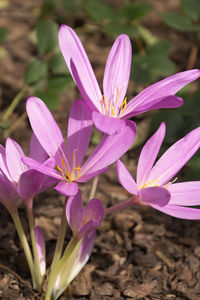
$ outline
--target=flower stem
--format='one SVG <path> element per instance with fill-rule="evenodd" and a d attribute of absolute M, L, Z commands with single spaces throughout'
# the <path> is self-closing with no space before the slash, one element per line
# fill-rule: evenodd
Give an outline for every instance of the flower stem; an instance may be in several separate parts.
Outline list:
<path fill-rule="evenodd" d="M 132 196 L 132 197 L 125 201 L 119 203 L 113 206 L 106 209 L 105 208 L 104 215 L 108 215 L 109 214 L 125 208 L 131 207 L 135 205 L 139 205 L 139 203 L 136 196 Z"/>
<path fill-rule="evenodd" d="M 26 238 L 19 216 L 17 212 L 12 212 L 11 215 L 17 231 L 20 241 L 26 257 L 28 264 L 32 279 L 34 287 L 36 286 L 36 281 L 34 269 L 33 257 L 32 256 L 29 245 Z"/>
<path fill-rule="evenodd" d="M 35 282 L 36 286 L 36 290 L 40 292 L 42 288 L 43 278 L 41 274 L 39 261 L 37 249 L 36 245 L 36 241 L 35 236 L 34 227 L 33 212 L 32 207 L 27 209 L 28 218 L 30 230 L 31 239 L 33 252 L 34 256 L 35 266 L 35 273 L 37 278 L 37 282 Z"/>
<path fill-rule="evenodd" d="M 63 248 L 63 247 L 65 236 L 67 224 L 66 213 L 66 209 L 65 211 L 67 199 L 67 197 L 65 201 L 65 206 L 64 206 L 62 215 L 61 222 L 59 229 L 58 237 L 55 250 L 53 259 L 51 267 L 52 269 L 57 262 L 60 259 Z"/>
<path fill-rule="evenodd" d="M 90 195 L 89 196 L 89 200 L 93 199 L 95 195 L 98 183 L 99 177 L 98 175 L 94 177 L 91 187 Z"/>
<path fill-rule="evenodd" d="M 3 115 L 2 119 L 1 120 L 0 125 L 1 127 L 6 120 L 7 120 L 14 110 L 15 108 L 21 100 L 26 93 L 28 89 L 28 86 L 25 86 L 16 96 L 13 100 L 12 102 L 6 111 Z"/>
<path fill-rule="evenodd" d="M 51 266 L 51 268 L 48 281 L 47 290 L 45 300 L 49 300 L 54 298 L 52 298 L 52 293 L 57 279 L 59 274 L 64 267 L 66 262 L 70 257 L 70 256 L 76 247 L 79 242 L 79 239 L 76 237 L 72 237 L 72 238 L 67 246 L 61 259 L 55 263 L 54 264 L 53 269 Z M 67 278 L 66 279 L 67 281 Z"/>

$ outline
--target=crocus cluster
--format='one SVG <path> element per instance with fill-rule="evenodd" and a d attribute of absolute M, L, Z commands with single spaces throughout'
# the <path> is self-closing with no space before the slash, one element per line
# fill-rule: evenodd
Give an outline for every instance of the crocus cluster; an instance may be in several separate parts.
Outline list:
<path fill-rule="evenodd" d="M 67 136 L 65 140 L 52 114 L 42 100 L 33 96 L 27 100 L 26 107 L 28 116 L 33 132 L 30 144 L 30 155 L 26 156 L 18 143 L 10 138 L 6 140 L 5 148 L 0 145 L 0 201 L 7 208 L 13 219 L 23 248 L 27 259 L 35 289 L 41 292 L 44 281 L 46 270 L 45 238 L 40 228 L 35 226 L 33 212 L 33 200 L 36 195 L 52 187 L 65 198 L 65 202 L 54 255 L 47 278 L 46 291 L 46 300 L 57 299 L 81 270 L 88 260 L 93 248 L 96 232 L 106 215 L 128 207 L 137 206 L 150 206 L 164 213 L 178 218 L 189 219 L 200 219 L 200 210 L 194 206 L 200 206 L 200 181 L 180 182 L 176 175 L 200 147 L 200 127 L 196 128 L 174 144 L 155 162 L 165 136 L 166 126 L 163 121 L 155 134 L 146 142 L 139 157 L 137 169 L 136 182 L 120 159 L 127 152 L 134 142 L 136 134 L 136 123 L 128 118 L 153 109 L 164 108 L 177 108 L 183 104 L 183 100 L 175 94 L 186 85 L 200 77 L 200 70 L 192 70 L 179 73 L 162 80 L 145 89 L 127 103 L 126 91 L 129 81 L 132 54 L 131 43 L 127 35 L 122 34 L 115 40 L 107 59 L 103 81 L 103 92 L 101 92 L 91 65 L 81 42 L 75 32 L 68 26 L 62 25 L 59 32 L 59 38 L 60 48 L 70 72 L 81 94 L 81 98 L 73 102 L 69 115 Z M 99 175 L 106 172 L 112 163 L 116 163 L 116 170 L 120 183 L 130 194 L 130 198 L 111 207 L 104 208 L 101 199 L 94 198 Z M 32 247 L 30 248 L 18 214 L 18 206 L 20 199 L 24 202 L 28 217 Z M 101 132 L 102 136 L 99 143 L 91 154 L 87 155 L 93 129 L 93 125 Z M 83 202 L 80 188 L 82 183 L 94 178 L 90 195 Z M 71 228 L 72 237 L 68 245 L 64 248 L 64 243 L 67 225 Z"/>

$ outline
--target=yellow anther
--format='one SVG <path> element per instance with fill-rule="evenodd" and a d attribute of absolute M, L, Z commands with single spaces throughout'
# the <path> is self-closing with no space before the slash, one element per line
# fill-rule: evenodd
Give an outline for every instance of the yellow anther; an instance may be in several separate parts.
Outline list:
<path fill-rule="evenodd" d="M 63 173 L 63 170 L 57 165 L 56 164 L 57 169 L 62 173 Z"/>
<path fill-rule="evenodd" d="M 103 94 L 101 100 L 102 107 L 104 104 L 105 110 L 106 111 L 107 111 L 108 105 L 107 104 L 107 100 Z"/>
<path fill-rule="evenodd" d="M 104 95 L 105 108 L 105 111 L 107 111 L 108 107 L 107 102 L 107 100 Z"/>
<path fill-rule="evenodd" d="M 74 169 L 78 170 L 79 174 L 81 170 L 81 169 L 80 165 L 77 165 L 79 166 Z"/>
<path fill-rule="evenodd" d="M 103 106 L 104 102 L 103 100 L 104 96 L 102 94 L 101 103 Z"/>
<path fill-rule="evenodd" d="M 74 158 L 75 155 L 73 150 L 72 156 L 72 160 L 73 162 Z"/>
<path fill-rule="evenodd" d="M 117 88 L 117 100 L 119 97 L 119 88 Z"/>
<path fill-rule="evenodd" d="M 111 100 L 111 107 L 112 115 L 115 116 L 115 113 L 112 102 Z"/>
<path fill-rule="evenodd" d="M 63 157 L 62 162 L 62 166 L 65 167 L 65 161 Z"/>
<path fill-rule="evenodd" d="M 67 177 L 70 181 L 71 180 L 71 176 L 68 170 L 67 173 Z"/>
<path fill-rule="evenodd" d="M 121 104 L 121 108 L 122 112 L 124 112 L 126 108 L 127 104 L 127 97 L 125 97 L 123 103 Z"/>

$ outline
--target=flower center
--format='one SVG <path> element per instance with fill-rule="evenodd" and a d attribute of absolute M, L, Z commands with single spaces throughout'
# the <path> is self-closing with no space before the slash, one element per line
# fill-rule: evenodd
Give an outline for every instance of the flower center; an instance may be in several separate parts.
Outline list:
<path fill-rule="evenodd" d="M 160 179 L 156 179 L 148 182 L 140 186 L 139 189 L 140 190 L 143 188 L 154 187 L 158 187 L 160 186 L 164 188 L 168 189 L 169 186 L 174 183 L 177 179 L 177 176 L 173 181 L 169 181 L 167 184 L 163 185 L 162 185 L 159 183 L 157 183 L 161 180 Z"/>
<path fill-rule="evenodd" d="M 101 101 L 101 105 L 102 113 L 107 115 L 111 117 L 119 117 L 120 113 L 124 112 L 126 108 L 127 102 L 127 98 L 126 96 L 121 104 L 120 103 L 119 99 L 120 91 L 119 93 L 119 88 L 117 88 L 116 99 L 117 100 L 113 100 L 114 97 L 110 97 L 112 98 L 108 101 L 104 95 L 102 95 Z"/>
<path fill-rule="evenodd" d="M 71 182 L 79 178 L 81 170 L 81 168 L 79 164 L 78 165 L 76 164 L 75 153 L 78 150 L 74 150 L 72 154 L 72 168 L 70 168 L 68 162 L 65 157 L 62 158 L 60 166 L 58 165 L 56 165 L 57 170 L 61 173 L 62 176 L 65 181 Z"/>

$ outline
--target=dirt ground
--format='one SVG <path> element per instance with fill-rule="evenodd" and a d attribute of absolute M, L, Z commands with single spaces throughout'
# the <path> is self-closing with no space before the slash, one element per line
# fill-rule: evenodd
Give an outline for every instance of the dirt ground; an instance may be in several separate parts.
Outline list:
<path fill-rule="evenodd" d="M 110 300 L 141 299 L 145 300 L 172 299 L 200 300 L 200 222 L 181 220 L 162 214 L 148 207 L 136 207 L 106 217 L 97 233 L 95 245 L 91 258 L 86 266 L 66 291 L 61 300 L 67 299 L 72 300 Z M 28 33 L 36 25 L 37 11 L 40 4 L 40 0 L 30 1 L 12 0 L 12 5 L 0 12 L 0 26 L 8 26 L 10 30 L 9 36 L 5 43 L 7 55 L 0 59 L 0 100 L 1 110 L 5 109 L 19 91 L 23 88 L 25 67 L 34 53 L 34 48 L 29 40 Z M 5 208 L 1 204 L 0 211 L 0 299 L 7 300 L 44 299 L 44 294 L 39 294 L 32 289 L 29 272 L 12 220 Z M 47 265 L 51 262 L 64 202 L 63 197 L 58 195 L 55 191 L 49 191 L 36 198 L 34 202 L 34 212 L 36 219 L 36 225 L 40 225 L 44 232 L 47 244 Z M 115 173 L 115 167 L 111 166 L 110 171 L 100 177 L 96 197 L 102 200 L 104 208 L 126 199 L 130 196 L 118 183 Z M 164 33 L 160 29 L 159 19 L 151 17 L 150 27 L 159 37 L 164 34 L 176 42 L 173 55 L 174 60 L 180 64 L 180 69 L 186 69 L 187 64 L 185 59 L 190 53 L 189 43 L 185 43 L 184 35 L 165 29 Z M 106 56 L 113 40 L 101 41 L 101 35 L 85 37 L 87 43 L 86 47 L 94 66 L 98 78 L 102 76 Z M 19 122 L 15 123 L 25 111 L 25 98 L 19 107 L 11 117 L 11 122 L 17 125 L 9 133 L 23 148 L 27 154 L 31 132 L 26 116 Z M 54 115 L 64 133 L 66 132 L 67 118 L 71 103 L 78 93 L 74 88 L 70 88 L 67 94 L 62 96 L 59 108 L 55 111 Z M 129 160 L 129 170 L 134 174 L 136 170 L 136 161 L 141 147 L 137 147 L 135 151 L 131 151 L 122 159 L 127 163 Z M 19 209 L 25 231 L 28 232 L 26 216 L 22 204 Z M 87 199 L 91 183 L 81 186 L 83 197 Z M 163 11 L 162 1 L 156 0 L 154 4 L 157 9 Z M 168 5 L 176 7 L 177 1 L 168 1 Z M 133 94 L 133 84 L 130 84 L 128 93 Z M 1 136 L 0 141 L 4 146 L 5 137 Z M 73 26 L 75 21 L 71 19 L 68 25 Z M 70 236 L 70 230 L 66 237 Z M 148 118 L 143 120 L 149 122 Z"/>

